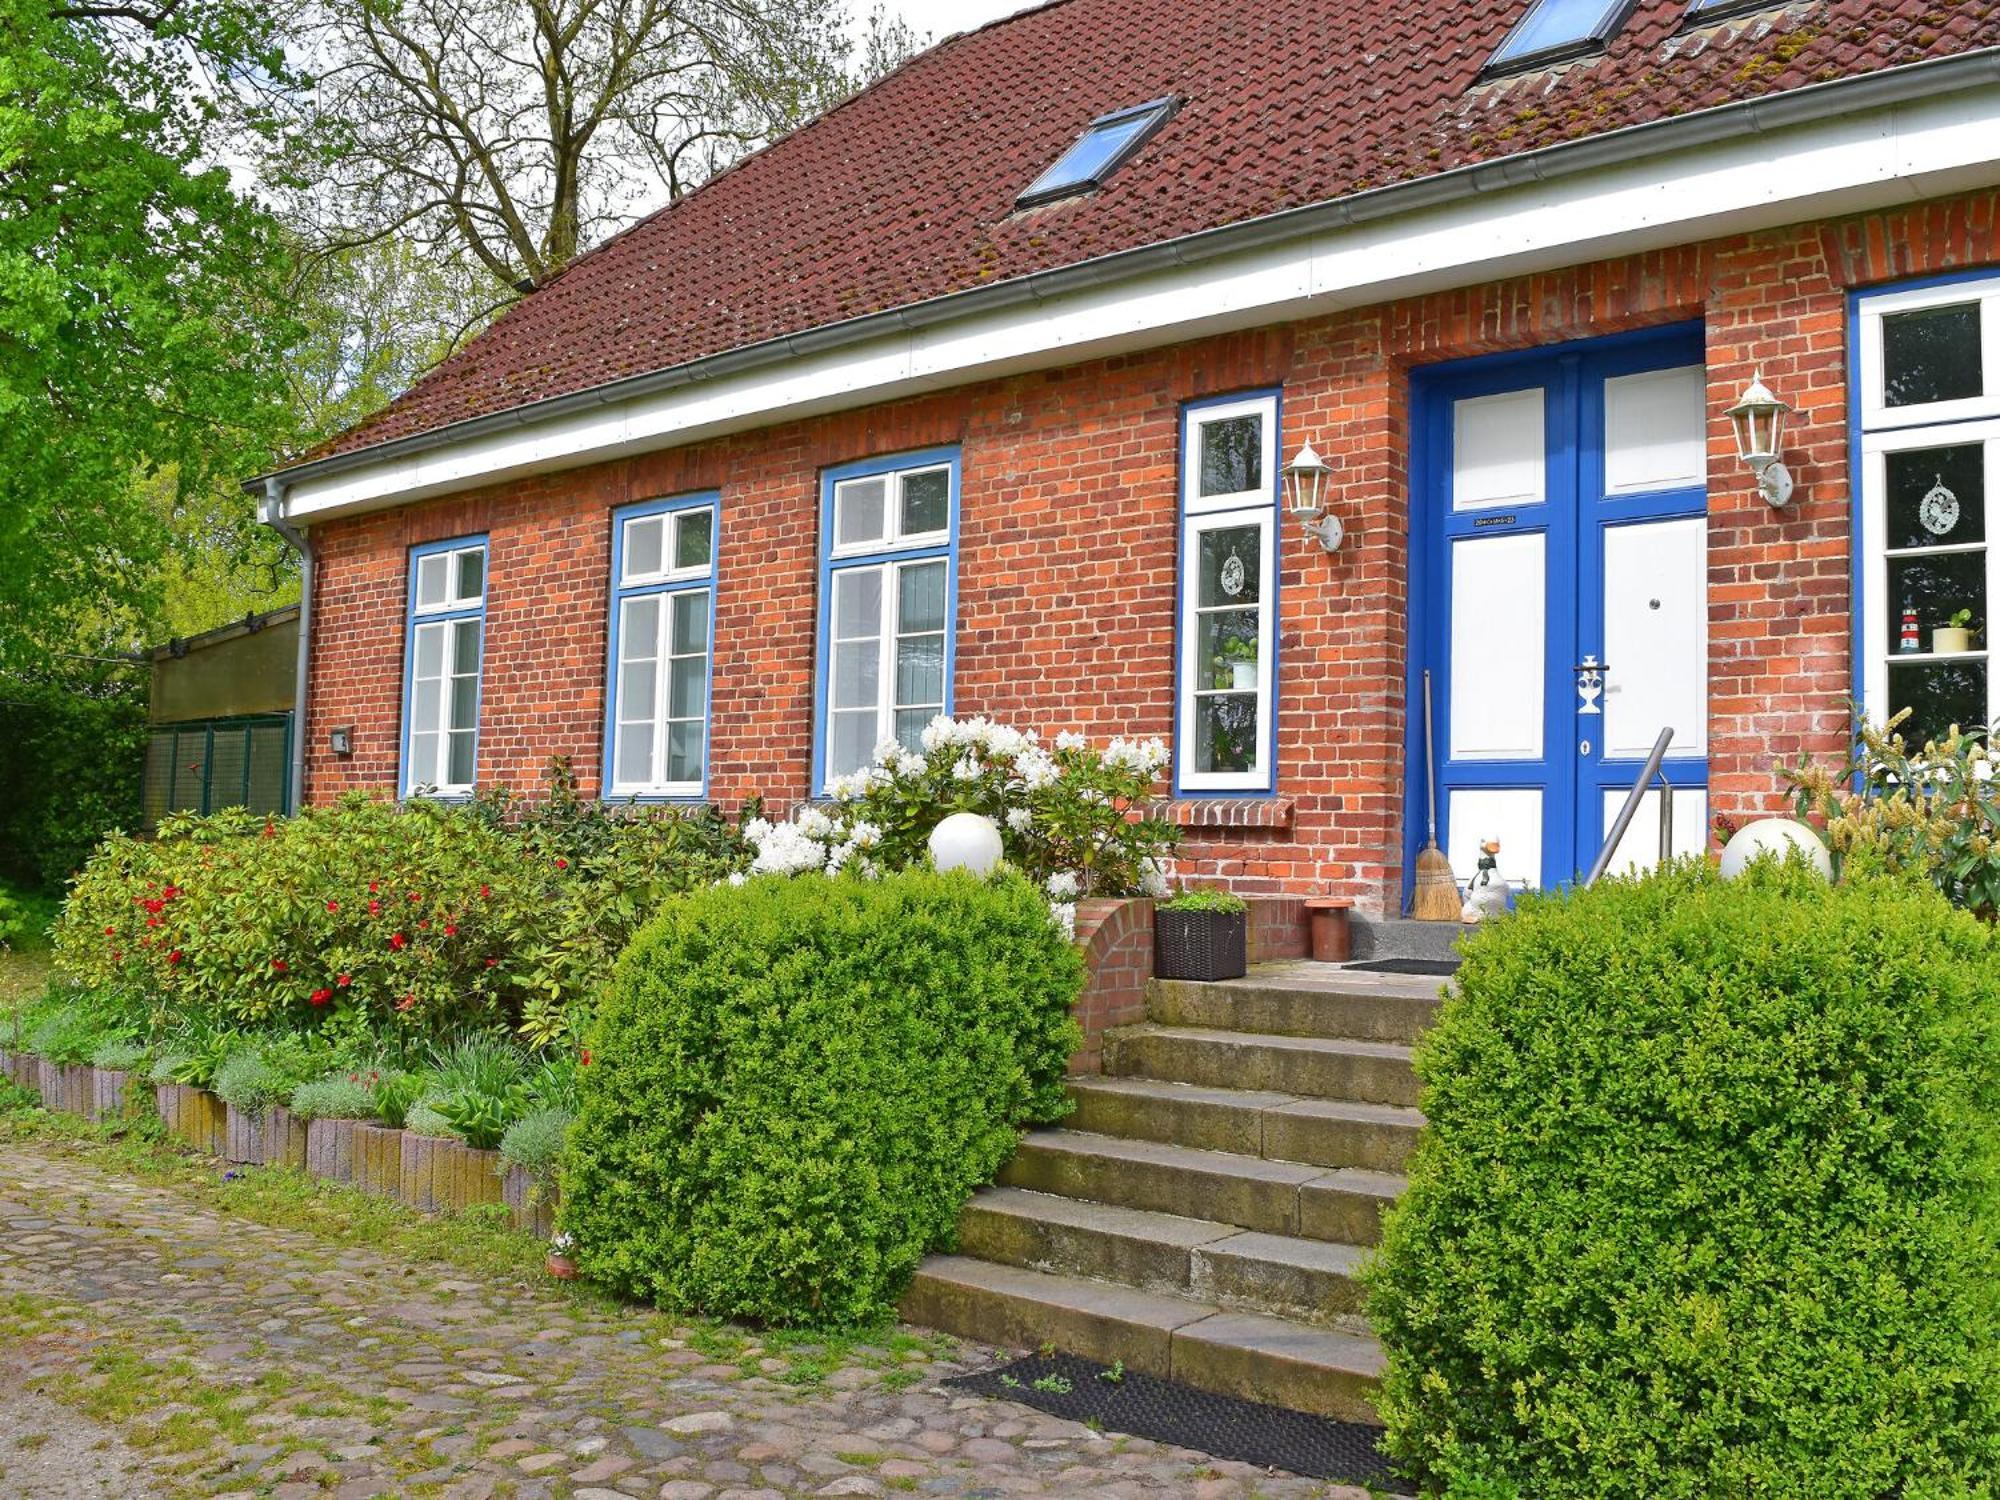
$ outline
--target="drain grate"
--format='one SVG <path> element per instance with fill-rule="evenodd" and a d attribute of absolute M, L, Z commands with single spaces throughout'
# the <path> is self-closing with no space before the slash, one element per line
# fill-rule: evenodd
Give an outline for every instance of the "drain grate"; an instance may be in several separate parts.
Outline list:
<path fill-rule="evenodd" d="M 1344 969 L 1351 971 L 1450 977 L 1456 974 L 1460 966 L 1459 959 L 1401 958 L 1387 958 L 1343 964 Z"/>
<path fill-rule="evenodd" d="M 1377 1449 L 1380 1427 L 1336 1421 L 1280 1407 L 1211 1393 L 1131 1371 L 1111 1380 L 1109 1367 L 1070 1354 L 1032 1355 L 1006 1365 L 947 1379 L 944 1384 L 986 1396 L 1016 1401 L 1052 1415 L 1256 1465 L 1351 1484 L 1385 1484 L 1395 1479 L 1390 1463 Z"/>

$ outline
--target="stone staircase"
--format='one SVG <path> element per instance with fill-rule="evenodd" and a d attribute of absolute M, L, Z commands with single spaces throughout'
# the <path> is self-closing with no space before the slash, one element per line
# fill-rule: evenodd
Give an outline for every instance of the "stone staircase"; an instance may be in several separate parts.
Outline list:
<path fill-rule="evenodd" d="M 1357 1270 L 1379 1235 L 1380 1212 L 1405 1186 L 1400 1173 L 1421 1127 L 1409 1047 L 1435 1012 L 1440 980 L 1293 962 L 1255 966 L 1244 979 L 1211 984 L 1154 980 L 1146 1022 L 1107 1034 L 1103 1075 L 1072 1080 L 1076 1109 L 1063 1128 L 1031 1132 L 997 1184 L 975 1195 L 961 1219 L 959 1254 L 932 1256 L 920 1269 L 902 1306 L 908 1320 L 1002 1346 L 1057 1348 L 1192 1385 L 1347 1420 L 1370 1421 L 1383 1357 L 1361 1318 Z"/>

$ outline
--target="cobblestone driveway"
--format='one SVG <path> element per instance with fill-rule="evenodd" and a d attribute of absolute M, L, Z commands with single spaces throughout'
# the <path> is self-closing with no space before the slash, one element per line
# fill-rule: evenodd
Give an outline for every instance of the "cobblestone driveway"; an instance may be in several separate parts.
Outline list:
<path fill-rule="evenodd" d="M 992 1358 L 992 1351 L 961 1346 L 948 1356 L 910 1339 L 859 1352 L 811 1390 L 773 1378 L 785 1368 L 751 1346 L 718 1363 L 715 1344 L 648 1313 L 570 1299 L 559 1291 L 498 1286 L 227 1216 L 66 1156 L 42 1155 L 19 1144 L 0 1144 L 0 1348 L 13 1385 L 58 1397 L 147 1456 L 156 1493 L 310 1496 L 657 1496 L 664 1500 L 762 1500 L 785 1495 L 987 1495 L 1282 1497 L 1317 1495 L 1365 1500 L 1365 1494 L 1093 1430 L 1006 1403 L 959 1396 L 936 1382 Z M 0 1492 L 19 1495 L 99 1495 L 104 1475 L 49 1473 L 69 1434 L 39 1435 L 17 1404 L 0 1439 Z M 95 1461 L 125 1463 L 122 1446 Z"/>

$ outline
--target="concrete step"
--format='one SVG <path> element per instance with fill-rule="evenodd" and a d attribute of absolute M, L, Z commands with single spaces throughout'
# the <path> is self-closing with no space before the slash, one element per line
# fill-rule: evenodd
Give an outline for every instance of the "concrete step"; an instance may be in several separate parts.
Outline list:
<path fill-rule="evenodd" d="M 1248 1313 L 1224 1311 L 1213 1304 L 965 1257 L 938 1255 L 923 1262 L 901 1304 L 902 1317 L 913 1323 L 1012 1349 L 1033 1349 L 1047 1343 L 1084 1357 L 1207 1389 L 1351 1421 L 1375 1421 L 1373 1398 L 1384 1366 L 1380 1347 L 1364 1336 Z"/>
<path fill-rule="evenodd" d="M 1394 958 L 1417 958 L 1452 961 L 1459 957 L 1457 946 L 1461 938 L 1468 936 L 1468 929 L 1456 922 L 1422 922 L 1404 918 L 1374 918 L 1355 912 L 1350 919 L 1353 961 L 1366 961 Z"/>
<path fill-rule="evenodd" d="M 959 1222 L 961 1253 L 1002 1264 L 1121 1284 L 1144 1290 L 1357 1331 L 1363 1295 L 1357 1277 L 1365 1253 L 1357 1247 L 1242 1230 L 1232 1225 L 1006 1187 L 993 1187 L 974 1195 Z"/>
<path fill-rule="evenodd" d="M 1245 978 L 1216 982 L 1154 980 L 1149 993 L 1148 1018 L 1163 1025 L 1282 1035 L 1411 1044 L 1431 1024 L 1441 1003 L 1439 980 L 1348 971 L 1330 965 L 1301 962 L 1254 966 Z"/>
<path fill-rule="evenodd" d="M 1350 1167 L 1329 1171 L 1320 1166 L 1065 1130 L 1031 1132 L 999 1178 L 1003 1185 L 1128 1208 L 1193 1215 L 1209 1221 L 1272 1234 L 1299 1235 L 1352 1245 L 1372 1245 L 1378 1241 L 1380 1214 L 1404 1188 L 1402 1177 Z"/>
<path fill-rule="evenodd" d="M 1408 1107 L 1305 1098 L 1280 1092 L 1206 1087 L 1147 1078 L 1090 1076 L 1071 1079 L 1070 1090 L 1077 1107 L 1066 1123 L 1075 1130 L 1332 1167 L 1359 1167 L 1394 1173 L 1403 1170 L 1423 1123 L 1421 1113 Z"/>
<path fill-rule="evenodd" d="M 1409 1046 L 1391 1043 L 1146 1024 L 1109 1030 L 1105 1035 L 1104 1072 L 1110 1076 L 1142 1077 L 1207 1086 L 1281 1092 L 1296 1096 L 1415 1107 L 1418 1093 Z"/>

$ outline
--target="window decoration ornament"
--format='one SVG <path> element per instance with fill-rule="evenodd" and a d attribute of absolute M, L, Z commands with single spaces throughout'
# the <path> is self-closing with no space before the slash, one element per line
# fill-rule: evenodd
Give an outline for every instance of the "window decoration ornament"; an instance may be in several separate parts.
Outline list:
<path fill-rule="evenodd" d="M 1946 536 L 1956 527 L 1961 513 L 1961 507 L 1957 496 L 1943 481 L 1940 473 L 1930 490 L 1921 498 L 1918 509 L 1920 522 L 1931 535 Z"/>
<path fill-rule="evenodd" d="M 1778 397 L 1761 381 L 1761 370 L 1727 413 L 1732 423 L 1740 459 L 1755 473 L 1762 498 L 1774 509 L 1783 509 L 1790 504 L 1794 490 L 1793 476 L 1780 460 L 1784 419 L 1793 408 Z"/>

